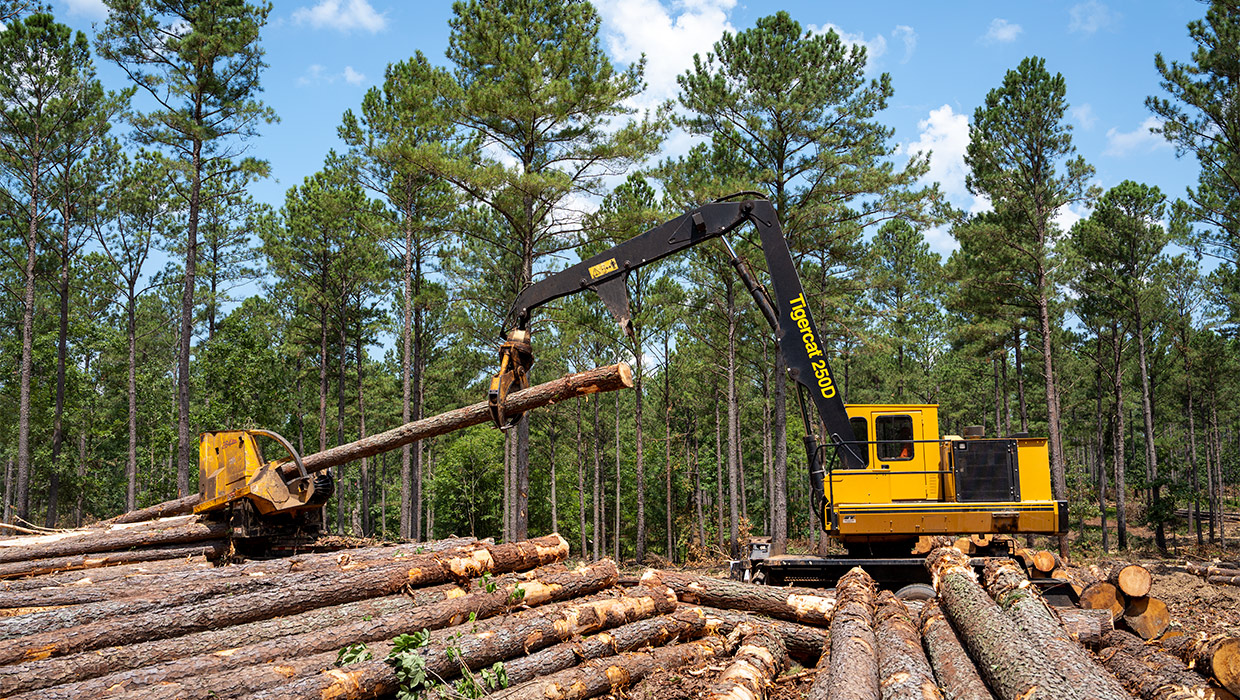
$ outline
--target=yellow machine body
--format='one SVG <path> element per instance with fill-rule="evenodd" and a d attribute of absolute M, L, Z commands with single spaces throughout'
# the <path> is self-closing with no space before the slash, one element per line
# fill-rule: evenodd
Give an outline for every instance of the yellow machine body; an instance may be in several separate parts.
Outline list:
<path fill-rule="evenodd" d="M 287 513 L 320 505 L 310 502 L 314 492 L 313 479 L 301 478 L 286 481 L 279 470 L 288 460 L 264 461 L 258 441 L 259 431 L 230 430 L 202 433 L 200 437 L 199 474 L 200 503 L 193 508 L 195 513 L 218 510 L 239 499 L 248 499 L 260 514 Z"/>
<path fill-rule="evenodd" d="M 1028 533 L 1055 534 L 1066 530 L 1066 504 L 1052 499 L 1047 439 L 1025 437 L 969 439 L 939 435 L 938 405 L 898 405 L 862 404 L 846 406 L 849 418 L 866 462 L 865 469 L 833 468 L 824 480 L 824 520 L 831 534 L 846 543 L 903 540 L 924 535 L 954 535 L 962 533 Z"/>

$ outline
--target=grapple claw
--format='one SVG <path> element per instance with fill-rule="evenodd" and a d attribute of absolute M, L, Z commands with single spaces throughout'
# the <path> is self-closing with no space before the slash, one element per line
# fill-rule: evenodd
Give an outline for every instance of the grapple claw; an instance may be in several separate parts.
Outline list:
<path fill-rule="evenodd" d="M 499 352 L 500 370 L 492 379 L 488 395 L 488 407 L 492 420 L 498 429 L 505 430 L 516 424 L 524 413 L 509 415 L 505 409 L 505 402 L 510 392 L 529 387 L 528 373 L 533 361 L 532 347 L 530 343 L 530 334 L 527 330 L 514 329 L 508 333 L 507 340 L 502 344 Z"/>

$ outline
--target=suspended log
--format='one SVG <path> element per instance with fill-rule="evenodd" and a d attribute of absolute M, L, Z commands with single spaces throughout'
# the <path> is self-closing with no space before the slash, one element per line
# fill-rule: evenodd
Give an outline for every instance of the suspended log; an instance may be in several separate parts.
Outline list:
<path fill-rule="evenodd" d="M 623 625 L 676 609 L 674 596 L 665 589 L 633 588 L 620 596 L 568 604 L 555 611 L 533 610 L 528 614 L 504 620 L 480 632 L 457 634 L 450 629 L 438 638 L 433 636 L 431 645 L 419 653 L 425 660 L 425 667 L 430 677 L 455 678 L 463 666 L 474 670 L 581 635 Z M 396 692 L 399 686 L 398 677 L 393 667 L 384 661 L 372 660 L 310 676 L 258 694 L 254 697 L 288 699 L 299 698 L 332 698 L 336 700 L 352 700 L 381 697 Z M 174 697 L 198 698 L 211 696 L 182 694 Z"/>
<path fill-rule="evenodd" d="M 1011 617 L 1036 646 L 1041 649 L 1063 677 L 1087 697 L 1099 700 L 1133 700 L 1116 680 L 1094 662 L 1086 650 L 1074 640 L 1014 561 L 993 558 L 985 563 L 983 574 L 987 592 Z"/>
<path fill-rule="evenodd" d="M 674 642 L 696 638 L 712 631 L 711 622 L 703 608 L 680 606 L 675 612 L 631 623 L 586 637 L 579 642 L 569 641 L 505 662 L 504 669 L 511 687 L 575 666 L 584 661 L 636 650 L 648 646 L 661 646 Z"/>
<path fill-rule="evenodd" d="M 178 515 L 186 514 L 192 512 L 193 506 L 199 502 L 197 494 L 156 504 L 148 507 L 126 512 L 120 515 L 100 522 L 96 526 L 141 522 Z"/>
<path fill-rule="evenodd" d="M 988 689 L 936 600 L 929 600 L 923 607 L 920 618 L 920 626 L 924 645 L 928 659 L 933 669 L 937 683 L 947 697 L 956 700 L 992 700 L 993 696 Z"/>
<path fill-rule="evenodd" d="M 8 562 L 0 565 L 0 579 L 43 575 L 63 571 L 91 569 L 143 562 L 200 557 L 204 559 L 215 559 L 227 552 L 228 546 L 226 540 L 214 539 L 186 545 L 178 544 L 123 551 L 118 551 Z M 7 601 L 0 597 L 0 606 L 7 606 Z"/>
<path fill-rule="evenodd" d="M 1224 635 L 1210 637 L 1203 634 L 1197 635 L 1185 635 L 1164 639 L 1161 643 L 1164 649 L 1184 661 L 1188 667 L 1214 679 L 1221 685 L 1234 694 L 1240 694 L 1240 638 Z"/>
<path fill-rule="evenodd" d="M 872 578 L 859 567 L 855 567 L 839 579 L 837 586 L 837 607 L 830 627 L 831 639 L 829 675 L 827 695 L 828 700 L 879 700 L 882 696 L 880 685 L 874 626 L 874 597 L 876 586 Z"/>
<path fill-rule="evenodd" d="M 194 542 L 221 538 L 228 534 L 229 528 L 226 523 L 199 521 L 193 516 L 182 516 L 176 518 L 129 525 L 117 525 L 105 530 L 79 530 L 53 535 L 0 541 L 0 563 L 25 562 L 36 559 L 48 559 L 163 545 Z M 5 576 L 25 574 L 17 573 Z"/>
<path fill-rule="evenodd" d="M 1170 614 L 1165 604 L 1160 600 L 1148 596 L 1129 598 L 1122 617 L 1123 624 L 1127 629 L 1145 640 L 1155 639 L 1163 634 L 1169 626 L 1171 621 Z"/>
<path fill-rule="evenodd" d="M 1133 598 L 1148 596 L 1151 588 L 1152 578 L 1149 571 L 1143 566 L 1136 564 L 1117 563 L 1110 569 L 1106 580 L 1117 587 L 1126 597 Z"/>
<path fill-rule="evenodd" d="M 729 637 L 729 646 L 736 645 L 731 662 L 718 677 L 705 694 L 706 700 L 765 700 L 775 677 L 787 667 L 788 655 L 779 636 L 763 626 L 750 622 L 737 627 Z"/>
<path fill-rule="evenodd" d="M 588 662 L 580 666 L 553 674 L 545 678 L 525 683 L 491 695 L 496 700 L 583 700 L 607 693 L 614 693 L 638 682 L 655 670 L 671 671 L 686 666 L 697 666 L 725 654 L 723 641 L 713 636 L 701 640 L 662 647 L 646 652 L 633 652 Z"/>
<path fill-rule="evenodd" d="M 1103 642 L 1104 649 L 1098 654 L 1102 664 L 1118 678 L 1132 693 L 1148 700 L 1215 700 L 1234 700 L 1234 696 L 1226 690 L 1212 687 L 1201 675 L 1185 669 L 1183 662 L 1165 651 L 1157 644 L 1147 644 L 1137 637 L 1121 630 L 1115 630 L 1104 635 Z"/>
<path fill-rule="evenodd" d="M 1114 628 L 1110 610 L 1090 610 L 1075 608 L 1055 608 L 1054 611 L 1067 631 L 1078 643 L 1094 649 L 1098 648 L 1101 644 L 1102 636 Z"/>
<path fill-rule="evenodd" d="M 262 642 L 218 650 L 50 689 L 41 695 L 49 700 L 88 696 L 114 689 L 123 689 L 134 698 L 183 697 L 216 697 L 238 686 L 232 675 L 243 674 L 256 660 L 287 659 L 327 653 L 326 665 L 307 671 L 316 672 L 332 666 L 336 651 L 350 644 L 380 642 L 410 630 L 436 630 L 466 622 L 472 614 L 475 620 L 490 618 L 508 611 L 515 605 L 537 605 L 584 596 L 614 584 L 617 573 L 614 563 L 605 561 L 573 571 L 538 572 L 490 592 L 484 590 L 427 605 L 407 608 L 378 618 L 353 620 L 346 623 Z M 654 605 L 648 598 L 632 597 L 624 601 L 631 608 L 644 610 Z M 249 690 L 258 690 L 268 685 L 250 685 Z M 665 594 L 666 607 L 674 605 Z M 255 683 L 266 676 L 258 675 Z"/>
<path fill-rule="evenodd" d="M 742 610 L 799 623 L 825 627 L 830 625 L 836 602 L 835 593 L 831 590 L 766 586 L 663 570 L 651 569 L 642 574 L 641 581 L 647 585 L 660 584 L 671 588 L 683 602 L 733 610 Z"/>
<path fill-rule="evenodd" d="M 74 652 L 178 636 L 207 629 L 298 613 L 306 610 L 391 594 L 406 586 L 426 586 L 493 573 L 526 570 L 558 561 L 568 555 L 568 543 L 557 534 L 524 542 L 496 545 L 479 544 L 445 553 L 416 555 L 400 561 L 347 572 L 308 572 L 286 576 L 279 587 L 241 595 L 216 598 L 180 607 L 99 621 L 71 628 L 28 636 L 0 648 L 0 664 L 58 656 Z"/>
<path fill-rule="evenodd" d="M 933 551 L 925 563 L 935 582 L 940 604 L 988 685 L 997 695 L 1005 700 L 1040 698 L 1063 700 L 1080 697 L 1045 654 L 1028 638 L 979 585 L 966 557 L 953 548 L 941 547 Z"/>
<path fill-rule="evenodd" d="M 766 626 L 781 637 L 783 644 L 791 657 L 808 665 L 829 651 L 830 636 L 827 631 L 809 626 L 738 611 L 707 607 L 700 607 L 708 616 L 710 629 L 724 635 L 729 634 L 739 625 L 747 622 L 756 621 Z M 682 607 L 691 605 L 682 602 Z"/>
<path fill-rule="evenodd" d="M 933 672 L 924 651 L 920 632 L 903 603 L 889 591 L 883 591 L 878 595 L 875 634 L 878 645 L 878 667 L 883 700 L 941 700 L 943 696 L 934 678 Z"/>
<path fill-rule="evenodd" d="M 1084 609 L 1108 611 L 1113 621 L 1119 620 L 1122 616 L 1126 605 L 1126 601 L 1124 596 L 1115 585 L 1105 581 L 1097 581 L 1084 589 L 1079 595 L 1079 606 Z"/>

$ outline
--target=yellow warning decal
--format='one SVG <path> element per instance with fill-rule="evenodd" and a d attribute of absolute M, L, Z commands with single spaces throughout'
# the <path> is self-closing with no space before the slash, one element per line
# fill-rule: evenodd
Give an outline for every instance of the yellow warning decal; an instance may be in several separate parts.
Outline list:
<path fill-rule="evenodd" d="M 616 271 L 618 268 L 615 257 L 590 267 L 589 272 L 592 280 L 609 273 Z"/>

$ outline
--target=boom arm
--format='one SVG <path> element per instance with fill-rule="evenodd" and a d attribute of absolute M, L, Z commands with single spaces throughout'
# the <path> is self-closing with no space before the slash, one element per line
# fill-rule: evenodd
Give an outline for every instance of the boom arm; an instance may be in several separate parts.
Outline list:
<path fill-rule="evenodd" d="M 549 302 L 586 289 L 595 291 L 627 334 L 633 334 L 626 282 L 627 272 L 711 239 L 721 237 L 748 222 L 756 226 L 774 289 L 775 304 L 728 245 L 735 268 L 774 330 L 791 379 L 797 384 L 806 431 L 806 442 L 814 491 L 821 499 L 823 470 L 804 397 L 808 393 L 844 468 L 862 468 L 866 464 L 854 448 L 855 438 L 841 397 L 836 388 L 823 343 L 807 303 L 802 285 L 773 206 L 765 199 L 709 203 L 527 287 L 518 297 L 505 324 L 510 330 L 501 351 L 501 375 L 493 379 L 490 399 L 498 424 L 505 421 L 501 405 L 508 390 L 523 382 L 532 357 L 529 350 L 529 324 L 532 311 Z"/>

